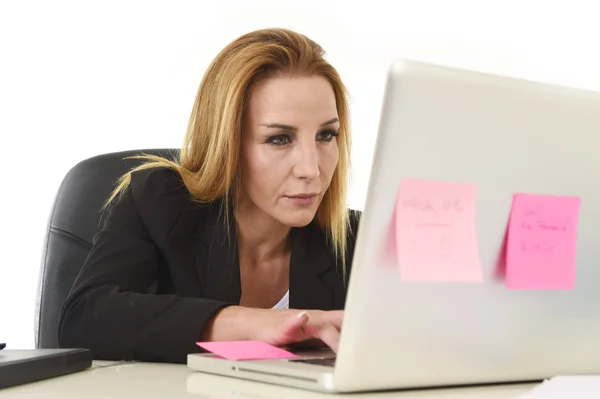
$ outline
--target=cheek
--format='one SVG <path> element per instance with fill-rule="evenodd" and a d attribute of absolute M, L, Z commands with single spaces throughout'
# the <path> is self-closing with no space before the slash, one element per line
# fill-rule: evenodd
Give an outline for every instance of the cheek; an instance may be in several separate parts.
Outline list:
<path fill-rule="evenodd" d="M 322 175 L 329 181 L 331 178 L 337 166 L 339 159 L 339 150 L 337 144 L 333 144 L 327 146 L 322 149 L 320 156 L 320 169 Z"/>
<path fill-rule="evenodd" d="M 254 199 L 263 199 L 271 196 L 278 191 L 281 181 L 285 179 L 285 164 L 287 158 L 281 153 L 262 146 L 256 146 L 245 151 L 245 161 L 242 166 L 246 168 L 242 172 L 242 176 L 246 190 Z"/>

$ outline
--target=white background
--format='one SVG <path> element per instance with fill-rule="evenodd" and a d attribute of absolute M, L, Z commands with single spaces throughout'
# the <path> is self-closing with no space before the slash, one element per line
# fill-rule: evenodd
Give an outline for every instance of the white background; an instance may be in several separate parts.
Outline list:
<path fill-rule="evenodd" d="M 326 48 L 329 59 L 343 76 L 352 96 L 352 120 L 355 146 L 353 151 L 354 177 L 349 204 L 362 210 L 381 103 L 386 69 L 392 58 L 403 57 L 600 91 L 600 15 L 594 1 L 470 0 L 366 0 L 308 0 L 112 1 L 52 1 L 0 0 L 0 132 L 2 151 L 0 217 L 0 342 L 7 342 L 11 348 L 33 348 L 34 307 L 43 239 L 52 201 L 63 176 L 78 161 L 97 154 L 128 149 L 177 147 L 181 144 L 194 96 L 205 67 L 224 45 L 247 31 L 268 27 L 286 27 L 306 34 Z"/>

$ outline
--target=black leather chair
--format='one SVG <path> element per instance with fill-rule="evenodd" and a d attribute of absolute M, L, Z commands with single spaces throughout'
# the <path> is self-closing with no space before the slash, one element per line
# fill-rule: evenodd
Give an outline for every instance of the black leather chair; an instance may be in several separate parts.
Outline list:
<path fill-rule="evenodd" d="M 172 159 L 178 156 L 178 151 L 173 149 L 148 149 L 113 153 L 95 156 L 79 163 L 71 169 L 65 177 L 57 193 L 48 224 L 37 296 L 35 320 L 35 343 L 37 348 L 58 348 L 57 330 L 61 307 L 66 299 L 76 277 L 84 263 L 92 246 L 93 239 L 100 226 L 101 208 L 112 191 L 119 176 L 139 164 L 139 160 L 125 160 L 124 158 L 143 153 L 166 156 Z"/>

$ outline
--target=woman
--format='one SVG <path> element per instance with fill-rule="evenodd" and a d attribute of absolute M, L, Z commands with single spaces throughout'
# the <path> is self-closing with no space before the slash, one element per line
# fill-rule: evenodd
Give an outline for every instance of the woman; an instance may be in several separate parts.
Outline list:
<path fill-rule="evenodd" d="M 337 350 L 349 273 L 359 215 L 346 209 L 347 174 L 349 167 L 350 141 L 346 92 L 335 69 L 323 59 L 324 50 L 311 40 L 290 30 L 272 29 L 248 33 L 228 45 L 209 66 L 199 88 L 180 155 L 177 161 L 147 156 L 144 164 L 125 175 L 107 203 L 105 222 L 61 312 L 59 336 L 60 346 L 89 348 L 96 358 L 175 362 L 186 362 L 186 354 L 199 351 L 197 341 L 262 340 L 278 346 L 318 342 Z"/>

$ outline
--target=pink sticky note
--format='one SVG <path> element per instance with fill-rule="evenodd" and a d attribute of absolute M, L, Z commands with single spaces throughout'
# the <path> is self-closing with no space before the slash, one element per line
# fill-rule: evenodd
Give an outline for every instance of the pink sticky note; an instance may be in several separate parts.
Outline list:
<path fill-rule="evenodd" d="M 574 289 L 575 281 L 576 246 L 579 210 L 581 199 L 575 197 L 521 194 L 514 195 L 509 224 L 506 260 L 506 284 L 509 289 Z"/>
<path fill-rule="evenodd" d="M 396 247 L 402 280 L 416 282 L 464 282 L 471 283 L 483 281 L 478 248 L 476 220 L 476 185 L 472 184 L 428 180 L 406 179 L 401 181 L 396 208 Z"/>
<path fill-rule="evenodd" d="M 228 360 L 252 360 L 275 359 L 295 358 L 299 356 L 285 350 L 261 341 L 225 341 L 223 342 L 198 342 L 197 345 L 206 350 Z"/>

